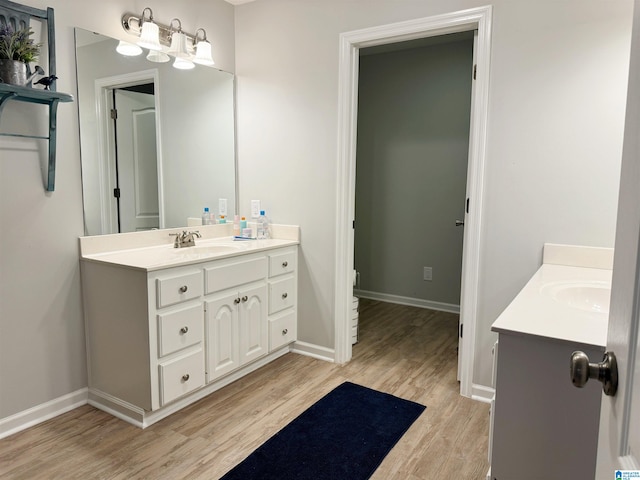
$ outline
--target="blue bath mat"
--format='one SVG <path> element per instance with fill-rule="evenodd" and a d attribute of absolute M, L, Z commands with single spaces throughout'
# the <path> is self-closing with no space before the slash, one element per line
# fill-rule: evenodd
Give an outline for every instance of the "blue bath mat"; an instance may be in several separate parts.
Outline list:
<path fill-rule="evenodd" d="M 384 458 L 426 407 L 420 404 L 351 383 L 345 382 L 318 401 L 257 449 L 242 462 L 223 476 L 221 480 L 366 480 L 373 474 Z"/>

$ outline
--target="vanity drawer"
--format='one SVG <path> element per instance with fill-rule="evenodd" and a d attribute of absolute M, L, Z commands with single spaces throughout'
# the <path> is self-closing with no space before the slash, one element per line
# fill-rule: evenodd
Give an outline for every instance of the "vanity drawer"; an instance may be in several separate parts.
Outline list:
<path fill-rule="evenodd" d="M 267 274 L 267 261 L 266 256 L 262 256 L 242 261 L 237 261 L 230 263 L 205 268 L 206 289 L 206 294 L 208 294 L 251 282 L 260 280 L 265 278 Z"/>
<path fill-rule="evenodd" d="M 297 251 L 292 251 L 270 255 L 269 256 L 269 276 L 272 277 L 288 273 L 295 272 L 297 256 Z"/>
<path fill-rule="evenodd" d="M 200 270 L 194 270 L 189 272 L 185 272 L 171 276 L 160 277 L 156 279 L 157 293 L 157 307 L 161 308 L 195 298 L 199 297 L 202 293 L 203 289 L 202 280 L 202 274 Z"/>
<path fill-rule="evenodd" d="M 175 399 L 201 387 L 204 385 L 204 358 L 203 349 L 197 351 L 171 361 L 159 365 L 160 387 L 160 399 L 161 405 L 165 405 Z"/>
<path fill-rule="evenodd" d="M 276 350 L 276 349 L 296 340 L 297 336 L 297 323 L 295 310 L 284 315 L 269 321 L 269 339 L 270 351 Z"/>
<path fill-rule="evenodd" d="M 169 313 L 158 315 L 158 340 L 159 356 L 161 357 L 203 341 L 203 327 L 204 317 L 202 303 L 191 307 L 182 309 Z"/>
<path fill-rule="evenodd" d="M 290 307 L 294 306 L 296 302 L 295 281 L 294 277 L 288 277 L 278 280 L 269 282 L 269 314 L 275 313 Z"/>

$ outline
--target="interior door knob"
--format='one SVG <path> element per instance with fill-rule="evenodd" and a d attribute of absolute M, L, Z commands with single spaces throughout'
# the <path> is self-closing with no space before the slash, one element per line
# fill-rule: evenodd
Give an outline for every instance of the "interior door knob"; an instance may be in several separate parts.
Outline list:
<path fill-rule="evenodd" d="M 574 386 L 580 388 L 584 387 L 589 379 L 596 379 L 603 383 L 603 390 L 606 395 L 615 396 L 618 384 L 618 376 L 617 361 L 614 352 L 605 352 L 602 362 L 598 363 L 590 363 L 587 355 L 581 351 L 576 351 L 571 355 L 570 368 L 571 379 Z"/>

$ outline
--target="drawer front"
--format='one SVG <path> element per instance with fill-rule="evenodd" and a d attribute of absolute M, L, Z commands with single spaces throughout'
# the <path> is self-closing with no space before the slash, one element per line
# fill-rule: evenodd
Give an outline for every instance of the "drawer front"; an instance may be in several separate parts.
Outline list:
<path fill-rule="evenodd" d="M 206 289 L 206 294 L 208 294 L 265 278 L 267 274 L 267 260 L 265 256 L 242 261 L 205 268 Z"/>
<path fill-rule="evenodd" d="M 297 252 L 293 251 L 294 252 L 288 252 L 269 255 L 269 276 L 272 277 L 292 272 L 296 270 Z"/>
<path fill-rule="evenodd" d="M 290 313 L 269 321 L 269 339 L 270 351 L 273 351 L 297 339 L 297 320 L 295 312 L 291 311 Z"/>
<path fill-rule="evenodd" d="M 294 277 L 291 276 L 283 279 L 269 282 L 269 314 L 275 313 L 295 305 L 296 301 L 295 281 Z"/>
<path fill-rule="evenodd" d="M 202 273 L 200 270 L 177 274 L 173 276 L 160 277 L 156 279 L 157 291 L 157 307 L 161 308 L 188 300 L 199 297 L 202 293 L 203 289 L 202 280 Z"/>
<path fill-rule="evenodd" d="M 204 356 L 201 348 L 198 351 L 168 362 L 159 365 L 160 383 L 160 397 L 161 405 L 165 405 L 173 400 L 199 388 L 204 385 Z"/>
<path fill-rule="evenodd" d="M 158 322 L 159 356 L 164 356 L 203 341 L 203 329 L 204 317 L 202 303 L 192 307 L 186 308 L 169 313 L 158 315 Z"/>

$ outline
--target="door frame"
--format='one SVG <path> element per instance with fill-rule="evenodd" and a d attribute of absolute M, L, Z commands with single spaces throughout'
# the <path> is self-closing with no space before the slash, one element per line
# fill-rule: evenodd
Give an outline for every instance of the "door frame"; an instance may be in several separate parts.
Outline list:
<path fill-rule="evenodd" d="M 96 79 L 94 84 L 96 104 L 96 111 L 98 138 L 98 169 L 101 227 L 101 234 L 114 233 L 114 229 L 117 224 L 117 213 L 112 200 L 112 193 L 115 186 L 115 180 L 113 128 L 113 124 L 110 114 L 110 97 L 112 90 L 145 83 L 154 83 L 154 100 L 156 115 L 156 139 L 158 183 L 159 228 L 164 228 L 164 203 L 163 190 L 161 120 L 159 97 L 159 74 L 157 69 L 151 69 L 142 71 Z"/>
<path fill-rule="evenodd" d="M 361 48 L 472 30 L 478 30 L 476 78 L 473 85 L 474 104 L 472 105 L 467 182 L 467 194 L 470 204 L 470 213 L 465 215 L 465 226 L 462 271 L 460 317 L 464 327 L 460 372 L 460 394 L 470 398 L 473 394 L 472 378 L 474 366 L 481 228 L 483 208 L 483 193 L 487 130 L 492 6 L 485 6 L 446 14 L 342 33 L 340 37 L 339 89 L 338 98 L 338 133 L 335 285 L 334 296 L 335 326 L 335 345 L 334 360 L 338 363 L 346 363 L 352 358 L 351 327 L 350 321 L 352 304 L 354 252 L 355 184 L 359 54 Z"/>

